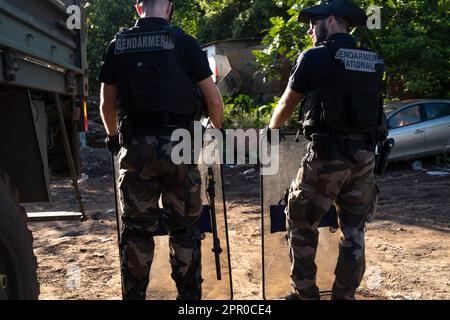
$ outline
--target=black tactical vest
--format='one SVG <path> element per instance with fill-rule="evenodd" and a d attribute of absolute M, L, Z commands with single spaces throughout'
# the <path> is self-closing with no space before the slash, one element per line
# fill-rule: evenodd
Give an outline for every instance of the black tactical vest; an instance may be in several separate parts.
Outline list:
<path fill-rule="evenodd" d="M 375 133 L 383 120 L 383 105 L 381 93 L 382 77 L 384 70 L 384 63 L 375 52 L 358 48 L 351 42 L 328 41 L 323 44 L 329 52 L 329 68 L 327 75 L 318 88 L 306 93 L 305 98 L 302 103 L 301 117 L 306 136 L 310 132 L 320 131 L 350 133 Z"/>
<path fill-rule="evenodd" d="M 152 114 L 169 114 L 180 117 L 184 117 L 188 120 L 192 120 L 195 114 L 199 113 L 201 103 L 198 95 L 197 84 L 188 74 L 188 65 L 182 44 L 184 32 L 180 29 L 169 26 L 159 25 L 157 26 L 139 26 L 117 33 L 115 41 L 115 55 L 117 71 L 117 81 L 119 108 L 121 116 L 126 116 L 136 119 L 142 118 Z"/>

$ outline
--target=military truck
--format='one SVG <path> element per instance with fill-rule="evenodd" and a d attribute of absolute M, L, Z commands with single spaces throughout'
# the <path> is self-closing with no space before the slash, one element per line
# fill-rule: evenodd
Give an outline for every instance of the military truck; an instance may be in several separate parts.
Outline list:
<path fill-rule="evenodd" d="M 75 0 L 0 0 L 0 299 L 37 299 L 39 292 L 36 273 L 37 265 L 33 252 L 33 237 L 27 226 L 27 215 L 19 203 L 49 201 L 49 176 L 70 176 L 73 180 L 79 172 L 79 131 L 83 129 L 85 121 L 87 84 L 86 33 L 82 23 L 80 28 L 70 29 L 67 23 L 72 13 L 83 22 L 83 1 Z M 78 11 L 68 12 L 67 8 L 72 5 L 79 6 L 81 15 L 77 16 Z"/>

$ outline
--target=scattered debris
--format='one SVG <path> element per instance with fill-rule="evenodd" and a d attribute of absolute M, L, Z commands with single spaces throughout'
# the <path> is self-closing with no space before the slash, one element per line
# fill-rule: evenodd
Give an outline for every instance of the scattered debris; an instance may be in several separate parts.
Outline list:
<path fill-rule="evenodd" d="M 412 165 L 411 164 L 413 170 L 417 171 L 421 171 L 423 170 L 423 166 L 421 161 L 417 160 L 413 162 Z"/>
<path fill-rule="evenodd" d="M 251 169 L 249 169 L 243 172 L 243 175 L 250 175 L 255 173 L 257 171 L 253 168 Z"/>
<path fill-rule="evenodd" d="M 89 146 L 81 152 L 81 169 L 83 173 L 87 174 L 90 178 L 103 177 L 111 177 L 112 166 L 111 165 L 111 155 L 106 148 L 93 148 Z"/>
<path fill-rule="evenodd" d="M 80 148 L 83 149 L 83 148 L 87 148 L 87 143 L 86 134 L 85 132 L 81 132 L 79 135 L 80 143 Z"/>
<path fill-rule="evenodd" d="M 363 283 L 362 292 L 368 292 L 357 298 L 420 299 L 450 299 L 449 267 L 447 262 L 449 221 L 448 210 L 450 203 L 450 177 L 437 178 L 411 169 L 411 164 L 407 162 L 393 165 L 387 176 L 379 179 L 383 191 L 380 201 L 377 220 L 369 225 L 366 238 L 368 266 L 378 265 L 380 269 L 379 289 L 368 289 L 367 282 Z M 85 205 L 89 216 L 96 216 L 83 224 L 68 222 L 59 223 L 31 224 L 35 238 L 35 252 L 40 266 L 38 270 L 41 283 L 41 299 L 120 299 L 120 278 L 118 252 L 116 246 L 116 226 L 112 180 L 102 180 L 111 176 L 111 155 L 105 150 L 88 148 L 82 151 L 84 173 L 89 174 L 89 185 L 85 185 L 83 196 L 93 199 Z M 241 299 L 257 299 L 261 297 L 261 272 L 256 267 L 260 262 L 260 229 L 259 184 L 258 167 L 255 174 L 239 175 L 253 167 L 238 166 L 224 171 L 229 215 L 230 239 L 232 243 L 233 274 L 235 279 L 235 296 Z M 63 210 L 77 210 L 72 188 L 67 182 L 55 181 L 50 189 L 53 202 L 49 204 L 28 204 L 30 211 L 45 211 Z M 69 263 L 78 265 L 82 272 L 82 283 L 90 283 L 74 293 L 67 289 L 67 277 L 64 272 L 54 272 Z M 423 166 L 433 171 L 447 171 L 423 161 Z M 60 238 L 71 235 L 70 241 Z M 252 269 L 254 274 L 246 274 Z"/>
<path fill-rule="evenodd" d="M 78 181 L 78 184 L 82 184 L 88 181 L 89 177 L 87 174 L 83 173 L 82 173 L 81 177 Z"/>
<path fill-rule="evenodd" d="M 90 215 L 91 219 L 95 220 L 99 220 L 101 218 L 101 214 L 100 212 L 97 212 L 93 213 L 91 216 Z"/>
<path fill-rule="evenodd" d="M 88 124 L 89 131 L 86 134 L 87 145 L 91 147 L 98 148 L 104 148 L 105 146 L 106 131 L 103 125 L 98 123 L 94 121 L 89 121 Z"/>
<path fill-rule="evenodd" d="M 438 171 L 428 171 L 427 174 L 431 176 L 438 176 L 442 177 L 449 176 L 450 174 L 450 172 Z"/>

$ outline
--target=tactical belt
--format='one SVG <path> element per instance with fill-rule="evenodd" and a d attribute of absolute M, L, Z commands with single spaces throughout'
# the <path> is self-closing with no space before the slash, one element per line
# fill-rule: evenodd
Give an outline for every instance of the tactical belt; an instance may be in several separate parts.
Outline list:
<path fill-rule="evenodd" d="M 154 112 L 152 113 L 136 113 L 132 115 L 127 114 L 127 115 L 122 114 L 121 117 L 119 132 L 120 130 L 120 142 L 122 146 L 128 146 L 134 137 L 145 136 L 171 136 L 176 129 L 190 129 L 192 122 L 187 115 L 183 115 L 160 112 Z"/>
<path fill-rule="evenodd" d="M 166 125 L 176 125 L 180 126 L 190 121 L 192 117 L 182 114 L 178 114 L 167 112 L 147 112 L 145 113 L 135 113 L 134 120 L 135 123 L 139 123 Z"/>
<path fill-rule="evenodd" d="M 175 130 L 180 129 L 180 127 L 170 126 L 163 126 L 165 127 L 158 126 L 151 126 L 147 125 L 146 127 L 137 126 L 133 128 L 133 137 L 140 136 L 171 136 Z"/>
<path fill-rule="evenodd" d="M 350 149 L 359 150 L 375 151 L 375 146 L 376 144 L 374 135 L 369 133 L 361 133 L 339 132 L 316 130 L 314 130 L 310 135 L 319 135 L 323 138 L 320 140 L 328 140 L 332 145 L 338 149 L 342 149 L 346 150 Z"/>

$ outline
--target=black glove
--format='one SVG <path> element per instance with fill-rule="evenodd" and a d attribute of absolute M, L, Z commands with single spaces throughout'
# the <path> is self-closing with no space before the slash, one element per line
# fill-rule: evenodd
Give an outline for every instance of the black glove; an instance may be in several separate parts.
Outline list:
<path fill-rule="evenodd" d="M 267 141 L 270 146 L 272 143 L 272 129 L 268 126 L 264 129 L 263 134 L 264 136 L 264 133 L 267 137 Z M 279 130 L 279 142 L 287 140 L 286 139 L 286 138 L 283 133 L 282 135 L 281 129 L 277 129 L 275 130 Z"/>
<path fill-rule="evenodd" d="M 264 128 L 262 132 L 262 137 L 265 136 L 267 137 L 267 142 L 270 146 L 272 138 L 271 134 L 271 130 L 269 126 L 268 126 Z"/>
<path fill-rule="evenodd" d="M 115 135 L 110 137 L 109 134 L 105 140 L 106 147 L 108 151 L 112 153 L 114 155 L 118 155 L 118 154 L 121 149 L 120 141 L 119 138 L 119 134 Z"/>

